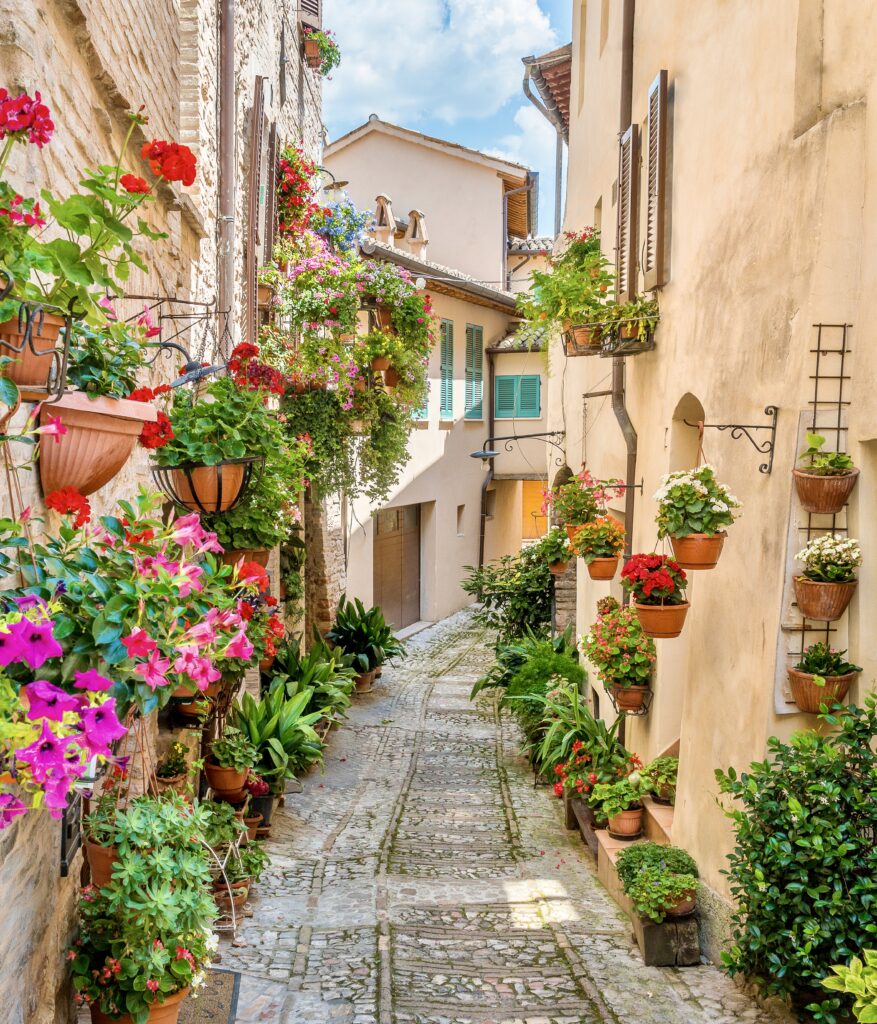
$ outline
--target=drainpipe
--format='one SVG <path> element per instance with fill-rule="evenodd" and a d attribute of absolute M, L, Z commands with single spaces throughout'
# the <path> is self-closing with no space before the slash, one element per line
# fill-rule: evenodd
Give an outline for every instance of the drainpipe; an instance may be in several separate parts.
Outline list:
<path fill-rule="evenodd" d="M 220 35 L 219 49 L 219 213 L 217 258 L 218 300 L 219 311 L 225 318 L 224 328 L 233 336 L 233 323 L 232 308 L 234 285 L 235 227 L 234 223 L 236 139 L 235 135 L 236 107 L 235 92 L 235 0 L 219 0 Z M 220 331 L 220 339 L 224 332 Z"/>
<path fill-rule="evenodd" d="M 482 568 L 484 564 L 487 515 L 487 493 L 494 476 L 493 459 L 490 458 L 481 489 L 480 518 L 479 553 L 478 568 Z M 494 395 L 495 353 L 487 349 L 488 365 L 488 392 L 487 399 L 488 415 L 487 419 L 488 429 L 487 437 L 493 437 L 495 425 L 494 410 Z"/>
<path fill-rule="evenodd" d="M 503 255 L 503 278 L 506 290 L 510 290 L 509 272 L 508 263 L 508 201 L 511 196 L 525 192 L 530 192 L 533 188 L 533 181 L 529 179 L 527 184 L 504 192 L 503 197 L 503 220 L 502 224 L 503 240 L 503 245 L 502 249 Z"/>
<path fill-rule="evenodd" d="M 560 115 L 556 108 L 550 109 L 534 94 L 530 86 L 530 82 L 532 71 L 536 58 L 532 56 L 523 58 L 525 69 L 523 83 L 523 93 L 556 130 L 555 184 L 554 227 L 554 237 L 560 234 L 562 219 L 562 183 L 564 128 Z"/>
<path fill-rule="evenodd" d="M 625 365 L 623 357 L 615 356 L 613 360 L 612 371 L 612 407 L 626 443 L 627 453 L 625 500 L 625 562 L 632 556 L 632 550 L 635 502 L 635 484 L 637 457 L 637 434 L 630 419 L 625 402 Z M 623 604 L 628 605 L 630 598 L 629 591 L 624 591 Z"/>
<path fill-rule="evenodd" d="M 624 0 L 622 31 L 622 55 L 620 109 L 620 133 L 625 132 L 632 122 L 633 57 L 634 43 L 635 0 Z"/>

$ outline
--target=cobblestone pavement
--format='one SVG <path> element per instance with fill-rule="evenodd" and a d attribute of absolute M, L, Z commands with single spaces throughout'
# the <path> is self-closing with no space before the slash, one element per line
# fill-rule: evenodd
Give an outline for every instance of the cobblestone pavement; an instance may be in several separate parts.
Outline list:
<path fill-rule="evenodd" d="M 413 638 L 408 660 L 384 674 L 371 695 L 359 697 L 346 725 L 331 735 L 323 772 L 306 777 L 302 794 L 287 797 L 269 841 L 273 863 L 234 941 L 223 941 L 221 966 L 244 973 L 237 1022 L 275 1021 L 284 1024 L 623 1024 L 776 1024 L 713 966 L 675 970 L 644 967 L 630 936 L 630 925 L 597 880 L 595 868 L 578 836 L 563 829 L 560 806 L 544 788 L 535 789 L 511 724 L 500 719 L 490 696 L 470 704 L 469 689 L 491 661 L 491 638 L 463 612 Z"/>

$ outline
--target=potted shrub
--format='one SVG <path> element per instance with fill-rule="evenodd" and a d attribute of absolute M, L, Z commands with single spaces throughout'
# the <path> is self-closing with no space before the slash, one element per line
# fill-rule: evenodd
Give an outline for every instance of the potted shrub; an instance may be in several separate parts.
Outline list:
<path fill-rule="evenodd" d="M 187 781 L 189 768 L 188 761 L 188 749 L 185 744 L 176 741 L 158 761 L 155 769 L 152 787 L 157 795 L 169 789 L 180 793 L 185 786 Z"/>
<path fill-rule="evenodd" d="M 572 539 L 571 546 L 573 552 L 584 560 L 587 566 L 589 575 L 593 580 L 610 580 L 614 578 L 624 546 L 625 528 L 611 515 L 604 515 L 584 524 L 579 528 Z"/>
<path fill-rule="evenodd" d="M 638 772 L 633 772 L 629 775 L 609 783 L 598 783 L 593 788 L 590 799 L 591 804 L 599 806 L 601 818 L 607 819 L 609 835 L 616 839 L 633 840 L 641 834 L 643 813 L 642 797 L 648 793 L 650 788 L 648 781 Z"/>
<path fill-rule="evenodd" d="M 210 755 L 205 764 L 205 771 L 208 782 L 217 799 L 232 803 L 240 801 L 244 796 L 244 786 L 250 769 L 255 764 L 257 752 L 254 746 L 240 729 L 233 726 L 227 726 L 222 737 L 212 741 L 210 748 Z"/>
<path fill-rule="evenodd" d="M 690 855 L 682 849 L 649 841 L 637 844 L 620 852 L 616 862 L 616 867 L 623 890 L 631 899 L 637 912 L 660 924 L 667 915 L 680 916 L 693 912 L 698 879 L 698 869 Z"/>
<path fill-rule="evenodd" d="M 642 770 L 651 785 L 653 798 L 660 803 L 672 805 L 675 801 L 677 779 L 679 762 L 677 757 L 663 756 L 653 760 Z"/>
<path fill-rule="evenodd" d="M 692 470 L 671 473 L 664 477 L 654 499 L 658 502 L 658 534 L 660 538 L 670 537 L 676 562 L 684 569 L 704 570 L 716 567 L 726 535 L 724 528 L 733 524 L 740 504 L 725 485 L 716 480 L 714 469 L 706 464 Z"/>
<path fill-rule="evenodd" d="M 377 671 L 388 659 L 405 655 L 404 645 L 396 638 L 379 608 L 373 607 L 367 610 L 358 598 L 351 601 L 342 596 L 337 609 L 334 623 L 326 635 L 326 640 L 352 657 L 352 666 L 358 673 L 356 680 L 356 692 L 368 692 L 371 688 Z"/>
<path fill-rule="evenodd" d="M 562 576 L 567 570 L 571 554 L 571 548 L 567 535 L 563 529 L 556 527 L 546 534 L 535 546 L 540 557 L 547 563 L 552 574 L 556 576 Z"/>
<path fill-rule="evenodd" d="M 656 656 L 654 643 L 644 632 L 636 613 L 630 608 L 622 608 L 614 598 L 608 597 L 598 602 L 598 615 L 589 633 L 583 640 L 584 653 L 594 666 L 603 685 L 612 695 L 618 710 L 636 712 L 641 709 L 647 693 Z"/>
<path fill-rule="evenodd" d="M 807 447 L 799 457 L 799 461 L 808 460 L 805 469 L 793 469 L 793 477 L 800 504 L 805 511 L 820 514 L 836 514 L 843 508 L 856 484 L 859 473 L 848 454 L 822 450 L 826 438 L 815 433 L 807 432 Z"/>
<path fill-rule="evenodd" d="M 821 705 L 831 706 L 844 700 L 850 687 L 862 669 L 846 661 L 843 656 L 847 652 L 834 650 L 825 642 L 811 644 L 803 653 L 800 662 L 787 671 L 793 698 L 801 711 L 818 715 Z"/>
<path fill-rule="evenodd" d="M 832 621 L 841 617 L 848 606 L 857 586 L 856 569 L 862 562 L 861 550 L 857 540 L 836 534 L 826 534 L 812 539 L 794 558 L 804 563 L 803 573 L 794 577 L 794 588 L 797 605 L 804 618 L 820 621 Z"/>
<path fill-rule="evenodd" d="M 637 615 L 644 633 L 649 637 L 660 638 L 670 638 L 680 636 L 689 606 L 685 597 L 686 575 L 676 562 L 663 555 L 653 554 L 635 554 L 623 567 L 621 575 L 622 585 L 632 594 Z"/>

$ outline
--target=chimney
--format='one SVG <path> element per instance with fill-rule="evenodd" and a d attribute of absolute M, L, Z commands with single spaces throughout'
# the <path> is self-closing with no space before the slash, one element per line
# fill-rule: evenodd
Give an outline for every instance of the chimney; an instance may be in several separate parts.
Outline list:
<path fill-rule="evenodd" d="M 393 245 L 395 233 L 397 228 L 395 217 L 392 210 L 392 203 L 389 197 L 384 194 L 376 196 L 376 204 L 372 234 L 376 241 L 385 245 Z"/>
<path fill-rule="evenodd" d="M 423 212 L 415 209 L 409 212 L 409 221 L 405 236 L 405 242 L 412 255 L 419 259 L 426 260 L 429 239 Z"/>

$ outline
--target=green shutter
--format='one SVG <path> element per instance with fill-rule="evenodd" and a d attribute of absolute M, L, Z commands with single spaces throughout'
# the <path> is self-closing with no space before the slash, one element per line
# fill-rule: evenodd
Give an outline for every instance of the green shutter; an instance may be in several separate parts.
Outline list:
<path fill-rule="evenodd" d="M 453 419 L 453 351 L 454 339 L 453 322 L 448 320 L 442 320 L 440 328 L 440 418 L 445 419 Z"/>
<path fill-rule="evenodd" d="M 518 378 L 514 376 L 497 376 L 495 380 L 495 418 L 514 418 L 516 412 L 517 384 Z"/>
<path fill-rule="evenodd" d="M 541 413 L 540 397 L 541 379 L 539 375 L 524 375 L 519 378 L 518 391 L 518 408 L 517 415 L 522 418 L 539 418 Z"/>
<path fill-rule="evenodd" d="M 465 418 L 479 420 L 483 418 L 483 327 L 469 324 L 466 328 L 465 398 Z"/>

